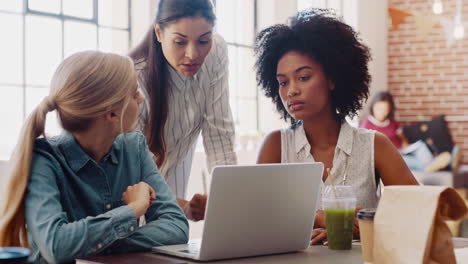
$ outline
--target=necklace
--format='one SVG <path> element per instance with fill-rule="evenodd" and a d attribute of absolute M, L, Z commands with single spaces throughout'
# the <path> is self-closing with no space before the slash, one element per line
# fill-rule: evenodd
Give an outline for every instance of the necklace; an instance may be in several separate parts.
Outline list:
<path fill-rule="evenodd" d="M 347 155 L 345 159 L 345 164 L 343 176 L 343 180 L 342 185 L 345 185 L 347 179 L 348 163 L 349 158 Z"/>

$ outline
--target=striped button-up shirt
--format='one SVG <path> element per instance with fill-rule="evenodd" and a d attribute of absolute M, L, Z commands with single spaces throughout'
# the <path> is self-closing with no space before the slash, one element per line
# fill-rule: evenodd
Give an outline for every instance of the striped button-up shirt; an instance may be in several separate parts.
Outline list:
<path fill-rule="evenodd" d="M 196 142 L 201 131 L 203 138 L 204 147 L 207 155 L 207 165 L 209 172 L 216 165 L 237 164 L 237 159 L 234 150 L 234 138 L 235 134 L 233 120 L 229 102 L 228 75 L 228 64 L 227 45 L 221 37 L 215 34 L 213 38 L 213 45 L 204 63 L 195 76 L 185 77 L 181 75 L 169 65 L 167 65 L 169 74 L 168 101 L 168 115 L 165 127 L 166 155 L 166 161 L 160 170 L 173 192 L 180 198 L 185 198 Z M 135 68 L 137 72 L 140 89 L 146 98 L 141 107 L 140 127 L 143 131 L 148 122 L 150 105 L 145 87 L 144 72 L 146 64 L 145 59 L 135 61 Z"/>

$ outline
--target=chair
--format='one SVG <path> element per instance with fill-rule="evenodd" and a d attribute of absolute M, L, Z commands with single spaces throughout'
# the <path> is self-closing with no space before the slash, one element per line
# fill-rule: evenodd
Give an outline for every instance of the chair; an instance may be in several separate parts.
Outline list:
<path fill-rule="evenodd" d="M 459 145 L 454 145 L 451 152 L 451 160 L 449 165 L 447 169 L 433 172 L 417 171 L 412 171 L 413 174 L 421 184 L 428 185 L 433 185 L 446 186 L 458 188 L 462 188 L 466 186 L 459 186 L 455 180 L 455 175 L 458 170 L 461 158 L 461 151 Z"/>
<path fill-rule="evenodd" d="M 410 143 L 420 140 L 425 141 L 433 153 L 437 154 L 448 150 L 451 154 L 451 158 L 449 166 L 442 170 L 433 172 L 417 171 L 412 171 L 413 174 L 420 183 L 424 185 L 435 185 L 453 187 L 464 198 L 466 203 L 468 204 L 467 194 L 468 195 L 467 185 L 465 184 L 465 180 L 460 181 L 459 177 L 459 167 L 462 155 L 460 146 L 454 144 L 450 133 L 446 124 L 445 117 L 442 115 L 425 122 L 421 122 L 408 126 L 403 127 L 403 133 Z M 447 224 L 454 236 L 468 236 L 468 221 L 447 221 Z"/>
<path fill-rule="evenodd" d="M 413 143 L 419 140 L 423 140 L 429 147 L 434 154 L 438 154 L 447 151 L 451 153 L 451 159 L 449 165 L 442 170 L 433 172 L 417 171 L 412 171 L 415 177 L 424 185 L 440 185 L 452 187 L 465 187 L 463 186 L 455 186 L 454 176 L 458 169 L 461 158 L 461 152 L 460 147 L 454 144 L 446 123 L 445 117 L 442 115 L 436 117 L 429 121 L 414 123 L 416 124 L 405 126 L 403 128 L 403 135 L 407 138 L 409 143 Z"/>

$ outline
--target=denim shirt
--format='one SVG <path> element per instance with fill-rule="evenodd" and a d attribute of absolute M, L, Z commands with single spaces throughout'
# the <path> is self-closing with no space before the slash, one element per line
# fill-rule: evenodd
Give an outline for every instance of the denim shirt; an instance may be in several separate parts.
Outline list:
<path fill-rule="evenodd" d="M 37 263 L 55 263 L 72 262 L 75 258 L 96 255 L 148 250 L 154 246 L 186 243 L 188 239 L 188 223 L 183 212 L 177 204 L 175 198 L 157 169 L 147 147 L 145 137 L 139 132 L 133 132 L 118 136 L 108 153 L 98 163 L 88 156 L 70 133 L 64 132 L 61 136 L 46 139 L 42 138 L 35 141 L 31 170 L 25 201 L 25 213 L 29 243 L 32 249 L 31 260 Z M 140 227 L 134 211 L 122 201 L 122 194 L 128 186 L 138 183 L 143 180 L 156 191 L 156 201 L 150 206 L 145 215 L 147 224 Z"/>

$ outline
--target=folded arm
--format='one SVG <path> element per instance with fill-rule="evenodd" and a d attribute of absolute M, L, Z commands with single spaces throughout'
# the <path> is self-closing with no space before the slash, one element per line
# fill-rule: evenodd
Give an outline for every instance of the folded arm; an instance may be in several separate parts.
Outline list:
<path fill-rule="evenodd" d="M 114 242 L 128 236 L 137 225 L 137 220 L 133 210 L 127 206 L 122 206 L 96 216 L 91 216 L 72 222 L 69 221 L 67 214 L 63 209 L 60 200 L 60 191 L 57 184 L 55 175 L 56 171 L 47 159 L 38 156 L 34 164 L 42 166 L 40 172 L 32 168 L 28 189 L 25 201 L 26 219 L 28 234 L 38 248 L 42 257 L 51 263 L 68 262 L 73 260 L 78 257 L 83 257 L 93 255 L 98 253 Z"/>

